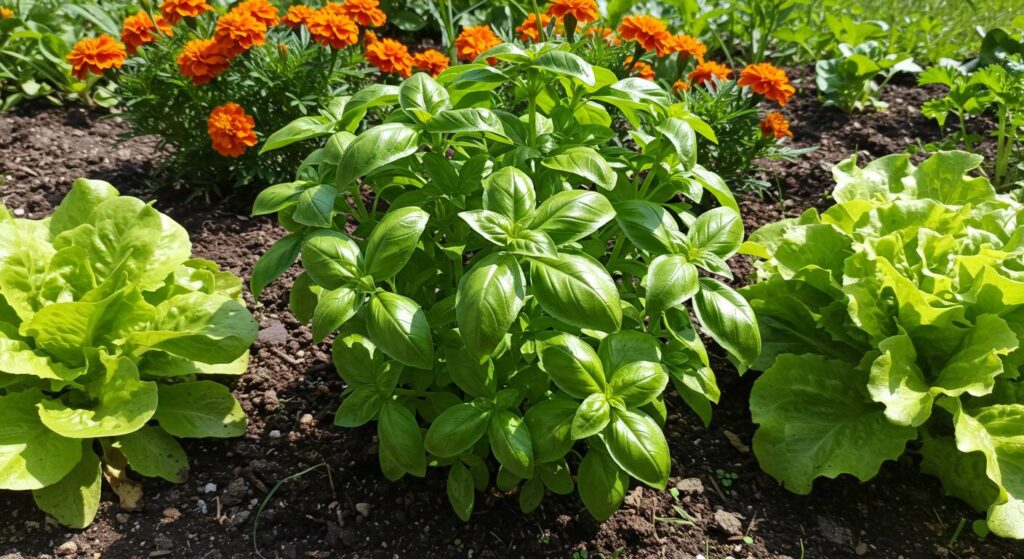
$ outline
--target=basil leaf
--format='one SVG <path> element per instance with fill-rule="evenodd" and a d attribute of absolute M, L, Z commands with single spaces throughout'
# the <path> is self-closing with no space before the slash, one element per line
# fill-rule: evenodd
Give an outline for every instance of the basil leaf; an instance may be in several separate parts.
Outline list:
<path fill-rule="evenodd" d="M 540 352 L 540 368 L 549 375 L 559 388 L 575 398 L 586 398 L 591 394 L 604 392 L 607 385 L 601 361 L 595 351 L 578 337 L 567 334 L 559 334 L 542 341 Z"/>
<path fill-rule="evenodd" d="M 691 247 L 708 251 L 722 258 L 727 258 L 737 252 L 743 241 L 744 230 L 742 221 L 738 213 L 730 208 L 720 207 L 700 214 L 690 227 L 688 237 Z"/>
<path fill-rule="evenodd" d="M 535 296 L 543 309 L 554 318 L 574 326 L 608 332 L 619 330 L 622 320 L 622 310 L 618 291 L 615 282 L 608 273 L 598 262 L 587 256 L 562 253 L 555 259 L 531 259 L 531 283 Z"/>
<path fill-rule="evenodd" d="M 459 213 L 459 217 L 463 219 L 473 230 L 492 243 L 503 246 L 508 242 L 508 238 L 513 228 L 513 224 L 511 220 L 503 215 L 487 210 L 473 210 Z"/>
<path fill-rule="evenodd" d="M 565 149 L 558 153 L 543 160 L 542 165 L 548 168 L 578 176 L 601 188 L 610 190 L 615 187 L 618 177 L 605 158 L 595 150 L 588 147 L 578 146 Z"/>
<path fill-rule="evenodd" d="M 427 451 L 436 456 L 443 458 L 448 458 L 456 456 L 471 448 L 487 432 L 491 412 L 475 404 L 469 403 L 464 403 L 450 407 L 438 416 L 431 425 L 426 434 L 424 444 Z"/>
<path fill-rule="evenodd" d="M 636 361 L 624 365 L 615 371 L 609 378 L 609 385 L 613 396 L 621 399 L 627 408 L 636 408 L 644 405 L 656 399 L 665 389 L 669 380 L 669 376 L 665 370 L 659 363 L 647 361 Z"/>
<path fill-rule="evenodd" d="M 363 257 L 357 244 L 342 232 L 323 230 L 308 236 L 302 245 L 301 252 L 302 265 L 309 277 L 319 286 L 331 290 L 336 289 L 359 277 L 359 271 L 363 266 Z"/>
<path fill-rule="evenodd" d="M 367 331 L 370 338 L 378 348 L 391 357 L 408 366 L 421 369 L 433 369 L 434 361 L 434 346 L 431 331 L 426 315 L 418 304 L 406 297 L 388 292 L 379 292 L 370 299 L 370 306 L 367 318 Z"/>
<path fill-rule="evenodd" d="M 743 365 L 748 366 L 756 360 L 761 351 L 761 339 L 758 325 L 752 309 L 745 299 L 735 291 L 718 281 L 708 278 L 699 279 L 700 289 L 694 298 L 694 309 L 699 320 L 713 338 Z"/>
<path fill-rule="evenodd" d="M 574 416 L 571 429 L 571 435 L 574 440 L 583 439 L 600 433 L 609 424 L 611 408 L 606 396 L 602 393 L 594 393 L 587 397 L 578 409 Z"/>
<path fill-rule="evenodd" d="M 390 123 L 373 127 L 360 134 L 349 146 L 340 161 L 335 179 L 335 187 L 343 190 L 352 186 L 356 179 L 364 176 L 377 169 L 415 153 L 419 147 L 419 135 L 416 130 L 406 124 Z"/>
<path fill-rule="evenodd" d="M 614 218 L 616 212 L 606 197 L 596 192 L 580 190 L 557 193 L 543 202 L 535 213 L 529 228 L 547 233 L 555 243 L 559 245 L 580 240 L 592 234 Z"/>
<path fill-rule="evenodd" d="M 524 479 L 533 477 L 534 458 L 532 441 L 529 429 L 523 419 L 506 410 L 497 412 L 490 418 L 489 435 L 490 446 L 495 457 L 501 465 L 512 473 Z"/>
<path fill-rule="evenodd" d="M 378 437 L 381 449 L 406 472 L 418 477 L 424 477 L 426 470 L 426 460 L 422 433 L 413 413 L 407 408 L 394 400 L 388 400 L 380 410 L 378 425 Z"/>
<path fill-rule="evenodd" d="M 670 471 L 670 456 L 666 439 L 658 424 L 651 418 L 642 412 L 614 410 L 609 425 L 604 433 L 604 439 L 608 447 L 609 454 L 620 467 L 632 476 L 655 489 L 665 489 Z"/>
<path fill-rule="evenodd" d="M 652 318 L 657 317 L 668 309 L 678 307 L 696 294 L 700 288 L 697 269 L 683 257 L 678 255 L 661 255 L 653 260 L 643 281 L 646 292 L 645 307 L 647 312 Z"/>
<path fill-rule="evenodd" d="M 616 464 L 611 458 L 602 452 L 591 449 L 581 462 L 577 476 L 577 488 L 584 505 L 594 518 L 599 521 L 607 520 L 621 506 L 629 485 L 629 477 Z"/>
<path fill-rule="evenodd" d="M 485 210 L 500 214 L 515 222 L 529 218 L 534 212 L 536 204 L 536 196 L 532 180 L 526 173 L 514 167 L 505 167 L 491 174 L 483 182 L 483 206 Z"/>
<path fill-rule="evenodd" d="M 389 280 L 402 270 L 411 257 L 430 218 L 429 214 L 417 208 L 408 207 L 389 211 L 374 228 L 367 239 L 365 254 L 365 271 L 377 281 Z"/>
<path fill-rule="evenodd" d="M 517 261 L 510 255 L 492 254 L 480 261 L 467 272 L 459 283 L 456 299 L 456 313 L 461 338 L 469 351 L 478 356 L 489 355 L 500 343 L 517 317 L 525 302 L 525 277 Z"/>
<path fill-rule="evenodd" d="M 472 514 L 475 499 L 474 480 L 468 469 L 460 462 L 456 462 L 449 470 L 446 487 L 449 501 L 457 515 L 463 522 L 468 522 Z"/>

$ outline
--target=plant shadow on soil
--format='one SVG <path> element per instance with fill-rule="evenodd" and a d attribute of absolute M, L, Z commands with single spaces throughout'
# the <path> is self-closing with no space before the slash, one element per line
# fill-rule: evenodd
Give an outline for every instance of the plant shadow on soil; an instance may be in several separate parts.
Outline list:
<path fill-rule="evenodd" d="M 37 510 L 27 493 L 0 492 L 0 558 L 50 555 L 119 558 L 154 557 L 240 558 L 257 556 L 256 545 L 265 557 L 580 557 L 583 549 L 589 557 L 814 557 L 1019 557 L 1018 543 L 990 538 L 981 541 L 970 531 L 970 521 L 980 516 L 958 500 L 944 497 L 937 481 L 917 472 L 914 458 L 887 463 L 876 478 L 865 485 L 849 477 L 817 481 L 812 496 L 793 496 L 760 470 L 748 447 L 754 430 L 746 405 L 754 372 L 741 379 L 723 359 L 716 364 L 723 397 L 707 430 L 674 394 L 669 396 L 668 436 L 673 460 L 671 483 L 678 496 L 633 485 L 620 512 L 602 524 L 591 519 L 576 496 L 549 496 L 535 513 L 523 515 L 515 498 L 492 491 L 478 495 L 472 523 L 461 523 L 449 509 L 442 475 L 433 470 L 426 478 L 388 482 L 379 471 L 374 427 L 343 430 L 331 425 L 343 386 L 331 363 L 328 344 L 313 345 L 309 330 L 291 317 L 286 302 L 294 271 L 268 289 L 254 313 L 262 326 L 249 373 L 232 384 L 250 420 L 246 437 L 232 441 L 185 441 L 192 467 L 189 481 L 179 486 L 146 479 L 143 510 L 124 512 L 105 488 L 100 513 L 89 530 L 73 531 L 58 527 Z M 0 200 L 22 217 L 40 218 L 48 214 L 80 175 L 110 181 L 123 192 L 149 200 L 183 224 L 191 234 L 195 253 L 247 278 L 256 260 L 283 232 L 270 219 L 246 217 L 256 192 L 242 191 L 226 202 L 182 204 L 186 193 L 174 190 L 154 191 L 151 177 L 160 156 L 151 140 L 116 141 L 126 124 L 83 109 L 30 105 L 0 118 Z M 914 87 L 911 81 L 897 81 L 886 90 L 889 111 L 846 115 L 819 107 L 808 71 L 800 71 L 800 95 L 783 111 L 792 122 L 796 146 L 819 146 L 818 150 L 794 163 L 766 161 L 762 177 L 780 186 L 781 199 L 744 195 L 742 203 L 748 233 L 765 223 L 828 205 L 832 181 L 828 167 L 857 150 L 865 160 L 938 138 L 938 130 L 916 110 L 933 91 Z M 280 486 L 252 529 L 258 507 L 276 482 L 313 468 Z M 746 281 L 752 268 L 739 258 L 734 267 L 739 282 Z M 679 517 L 674 506 L 695 518 L 693 525 L 665 520 Z"/>

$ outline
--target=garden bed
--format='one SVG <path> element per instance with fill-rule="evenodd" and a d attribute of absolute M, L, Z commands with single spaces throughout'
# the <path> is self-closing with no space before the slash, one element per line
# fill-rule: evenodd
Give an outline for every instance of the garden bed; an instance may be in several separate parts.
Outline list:
<path fill-rule="evenodd" d="M 296 323 L 287 308 L 288 280 L 270 286 L 254 310 L 262 328 L 249 372 L 233 388 L 251 422 L 244 440 L 186 442 L 192 466 L 189 482 L 180 486 L 147 479 L 144 510 L 123 512 L 108 489 L 95 524 L 79 533 L 48 522 L 27 493 L 1 492 L 0 558 L 57 555 L 91 557 L 251 557 L 259 550 L 266 557 L 689 557 L 702 554 L 708 557 L 1014 557 L 1018 544 L 992 538 L 981 541 L 971 532 L 970 521 L 979 516 L 960 501 L 943 497 L 938 481 L 919 474 L 910 460 L 886 464 L 877 478 L 864 485 L 851 478 L 819 481 L 812 497 L 793 496 L 760 470 L 749 446 L 753 430 L 747 407 L 751 379 L 740 379 L 721 361 L 723 398 L 709 430 L 675 397 L 669 397 L 668 436 L 672 454 L 671 494 L 635 485 L 621 510 L 605 523 L 595 523 L 575 496 L 550 498 L 530 516 L 520 513 L 516 500 L 492 491 L 479 498 L 472 523 L 462 523 L 450 510 L 440 474 L 388 484 L 379 470 L 374 427 L 342 431 L 331 424 L 344 385 L 333 370 L 327 344 L 313 345 L 308 329 Z M 151 178 L 161 159 L 152 141 L 116 142 L 125 124 L 87 110 L 36 105 L 0 117 L 0 200 L 19 216 L 39 218 L 49 214 L 77 176 L 109 180 L 125 193 L 151 200 L 190 231 L 196 256 L 213 259 L 242 277 L 248 277 L 258 256 L 283 234 L 270 219 L 247 217 L 256 189 L 222 202 L 192 201 L 172 190 L 153 192 Z M 820 146 L 796 163 L 767 162 L 763 177 L 780 187 L 782 198 L 747 195 L 741 204 L 748 232 L 768 222 L 827 205 L 832 182 L 829 166 L 855 151 L 867 159 L 938 139 L 938 130 L 917 109 L 929 92 L 898 81 L 886 90 L 888 112 L 847 115 L 819 106 L 804 72 L 799 96 L 786 109 L 798 146 Z M 300 473 L 277 490 L 260 515 L 257 510 L 276 483 Z M 750 266 L 737 265 L 739 283 Z M 694 518 L 690 526 L 674 507 Z"/>

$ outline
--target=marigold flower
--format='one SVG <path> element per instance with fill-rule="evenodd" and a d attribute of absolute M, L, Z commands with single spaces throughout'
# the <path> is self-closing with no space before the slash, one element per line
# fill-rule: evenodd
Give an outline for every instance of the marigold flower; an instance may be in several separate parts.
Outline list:
<path fill-rule="evenodd" d="M 662 49 L 662 43 L 671 37 L 664 21 L 646 15 L 624 16 L 618 31 L 622 38 L 629 41 L 636 41 L 644 50 L 651 51 Z"/>
<path fill-rule="evenodd" d="M 0 7 L 0 19 L 6 19 L 15 17 L 14 11 L 8 8 L 4 7 Z"/>
<path fill-rule="evenodd" d="M 379 7 L 379 0 L 345 0 L 341 5 L 341 13 L 347 16 L 358 24 L 364 27 L 379 27 L 383 25 L 387 22 L 387 16 Z"/>
<path fill-rule="evenodd" d="M 643 79 L 654 80 L 656 75 L 652 67 L 648 64 L 642 61 L 638 61 L 633 65 L 633 56 L 628 56 L 625 61 L 625 66 L 628 70 L 632 66 L 631 74 Z"/>
<path fill-rule="evenodd" d="M 384 38 L 367 45 L 365 51 L 366 59 L 384 73 L 395 73 L 408 78 L 411 74 L 414 61 L 406 46 L 399 42 L 388 38 Z"/>
<path fill-rule="evenodd" d="M 540 33 L 538 27 L 536 13 L 530 13 L 524 20 L 521 25 L 515 28 L 515 31 L 519 33 L 520 40 L 524 42 L 531 41 L 535 42 L 540 40 Z M 557 24 L 558 19 L 546 14 L 540 14 L 540 27 L 547 29 L 551 21 L 555 19 Z"/>
<path fill-rule="evenodd" d="M 561 18 L 570 15 L 576 19 L 580 24 L 586 24 L 595 21 L 599 18 L 598 6 L 594 0 L 553 0 L 548 9 L 548 15 Z"/>
<path fill-rule="evenodd" d="M 322 8 L 318 10 L 307 19 L 306 25 L 313 39 L 320 44 L 339 50 L 356 44 L 359 39 L 359 28 L 353 20 L 341 12 L 341 5 L 336 3 L 328 3 Z"/>
<path fill-rule="evenodd" d="M 673 84 L 672 88 L 673 92 L 679 93 L 681 92 L 685 92 L 690 90 L 690 84 L 684 81 L 678 80 Z"/>
<path fill-rule="evenodd" d="M 684 61 L 691 57 L 696 58 L 698 62 L 702 62 L 707 51 L 707 47 L 698 38 L 683 34 L 668 37 L 662 44 L 658 51 L 658 56 L 666 56 L 676 52 L 682 53 Z"/>
<path fill-rule="evenodd" d="M 181 21 L 184 17 L 197 17 L 202 14 L 209 11 L 213 11 L 213 7 L 204 0 L 163 0 L 160 6 L 161 13 L 166 20 L 171 25 L 175 25 Z"/>
<path fill-rule="evenodd" d="M 720 80 L 728 80 L 731 75 L 731 70 L 724 65 L 713 61 L 707 61 L 699 63 L 693 71 L 688 74 L 688 79 L 693 82 L 699 85 L 708 85 L 713 82 L 712 77 L 716 77 Z"/>
<path fill-rule="evenodd" d="M 792 137 L 793 135 L 789 127 L 789 123 L 782 114 L 776 111 L 771 111 L 760 122 L 760 127 L 762 134 L 766 137 L 772 137 L 779 139 L 786 137 Z"/>
<path fill-rule="evenodd" d="M 371 45 L 379 41 L 378 37 L 374 31 L 368 29 L 364 31 L 364 44 L 367 46 Z"/>
<path fill-rule="evenodd" d="M 316 11 L 316 10 L 308 6 L 302 5 L 292 5 L 289 9 L 282 21 L 287 26 L 291 28 L 297 28 L 306 24 L 308 20 Z"/>
<path fill-rule="evenodd" d="M 222 45 L 213 39 L 195 39 L 187 42 L 177 61 L 182 76 L 192 78 L 194 85 L 204 85 L 230 67 L 230 57 L 225 51 Z"/>
<path fill-rule="evenodd" d="M 280 23 L 279 13 L 276 7 L 267 0 L 247 0 L 232 9 L 249 13 L 253 18 L 262 23 L 268 28 L 272 27 Z"/>
<path fill-rule="evenodd" d="M 481 54 L 500 44 L 502 42 L 494 33 L 490 26 L 486 25 L 465 27 L 457 38 L 455 44 L 457 52 L 458 58 L 465 61 L 470 62 L 474 60 Z M 492 60 L 487 61 L 493 64 Z"/>
<path fill-rule="evenodd" d="M 416 54 L 413 58 L 415 67 L 422 71 L 429 73 L 432 77 L 436 77 L 450 66 L 450 59 L 442 53 L 434 49 L 429 49 Z"/>
<path fill-rule="evenodd" d="M 740 72 L 739 86 L 748 86 L 756 93 L 775 101 L 784 106 L 795 92 L 795 88 L 790 84 L 785 72 L 769 63 L 750 64 Z"/>
<path fill-rule="evenodd" d="M 161 16 L 157 15 L 155 23 L 147 11 L 141 11 L 124 19 L 121 35 L 122 42 L 125 44 L 129 55 L 134 55 L 141 46 L 158 40 L 158 32 L 173 37 L 173 29 Z"/>
<path fill-rule="evenodd" d="M 72 73 L 78 80 L 85 80 L 90 72 L 97 75 L 102 75 L 105 70 L 112 68 L 121 68 L 127 56 L 125 46 L 118 42 L 111 36 L 103 34 L 98 37 L 83 39 L 76 43 L 65 59 L 72 65 Z"/>
<path fill-rule="evenodd" d="M 233 9 L 220 18 L 217 22 L 213 38 L 221 45 L 228 56 L 234 57 L 254 47 L 265 44 L 266 40 L 267 26 L 258 20 L 249 12 L 237 9 Z"/>
<path fill-rule="evenodd" d="M 246 114 L 241 106 L 232 102 L 215 108 L 211 113 L 208 120 L 208 132 L 212 140 L 212 148 L 223 156 L 236 158 L 242 155 L 248 147 L 256 146 L 258 140 L 255 131 L 255 122 L 252 116 Z"/>

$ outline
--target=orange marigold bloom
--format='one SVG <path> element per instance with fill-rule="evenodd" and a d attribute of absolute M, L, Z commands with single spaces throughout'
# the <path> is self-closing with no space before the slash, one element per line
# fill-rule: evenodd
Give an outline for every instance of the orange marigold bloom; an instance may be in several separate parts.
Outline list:
<path fill-rule="evenodd" d="M 458 58 L 465 61 L 470 62 L 474 60 L 481 54 L 500 44 L 502 42 L 495 34 L 489 25 L 474 26 L 465 27 L 457 38 L 455 44 L 457 51 Z M 490 59 L 488 62 L 493 63 Z"/>
<path fill-rule="evenodd" d="M 684 81 L 679 80 L 674 83 L 672 87 L 673 91 L 677 93 L 681 92 L 690 91 L 690 84 Z"/>
<path fill-rule="evenodd" d="M 283 19 L 283 23 L 290 28 L 297 28 L 307 23 L 308 19 L 317 11 L 308 6 L 302 5 L 294 5 L 289 8 L 287 13 Z"/>
<path fill-rule="evenodd" d="M 122 42 L 125 44 L 129 55 L 134 55 L 141 46 L 158 40 L 158 32 L 173 37 L 173 28 L 158 14 L 155 23 L 147 11 L 140 11 L 124 19 L 121 35 Z"/>
<path fill-rule="evenodd" d="M 0 7 L 0 19 L 6 19 L 15 17 L 14 11 L 8 8 L 4 7 Z"/>
<path fill-rule="evenodd" d="M 755 92 L 784 106 L 795 92 L 795 88 L 790 84 L 785 72 L 769 63 L 750 64 L 740 72 L 739 86 L 748 86 Z"/>
<path fill-rule="evenodd" d="M 671 37 L 664 22 L 656 18 L 646 15 L 624 16 L 618 31 L 622 38 L 626 40 L 635 41 L 647 51 L 660 50 L 664 42 Z"/>
<path fill-rule="evenodd" d="M 529 13 L 520 26 L 515 28 L 515 31 L 519 33 L 520 40 L 524 42 L 531 41 L 535 42 L 540 40 L 540 34 L 538 28 L 536 13 Z M 558 19 L 546 14 L 541 14 L 540 19 L 540 26 L 546 29 L 554 18 L 557 26 L 557 20 Z"/>
<path fill-rule="evenodd" d="M 628 70 L 632 64 L 632 69 L 631 73 L 636 76 L 644 79 L 653 80 L 657 77 L 652 67 L 648 64 L 642 61 L 638 61 L 633 65 L 633 57 L 629 56 L 625 61 L 625 66 Z"/>
<path fill-rule="evenodd" d="M 177 61 L 182 76 L 192 78 L 194 85 L 202 85 L 207 83 L 230 67 L 230 57 L 224 50 L 223 46 L 213 39 L 195 39 L 187 42 Z"/>
<path fill-rule="evenodd" d="M 320 44 L 336 49 L 342 49 L 356 44 L 359 39 L 359 29 L 355 22 L 341 11 L 341 5 L 336 3 L 328 3 L 322 8 L 318 10 L 307 19 L 306 25 L 313 39 Z"/>
<path fill-rule="evenodd" d="M 728 80 L 731 75 L 731 70 L 724 65 L 713 61 L 707 61 L 699 63 L 693 71 L 688 74 L 688 79 L 693 82 L 699 85 L 709 85 L 713 82 L 712 77 L 716 77 L 720 80 Z"/>
<path fill-rule="evenodd" d="M 442 53 L 434 49 L 429 49 L 416 54 L 413 58 L 415 67 L 420 70 L 429 73 L 433 78 L 450 67 L 450 59 Z"/>
<path fill-rule="evenodd" d="M 691 57 L 696 58 L 698 62 L 702 62 L 707 51 L 707 47 L 698 38 L 683 34 L 668 37 L 663 43 L 661 47 L 658 51 L 658 56 L 665 56 L 677 52 L 682 53 L 685 60 Z"/>
<path fill-rule="evenodd" d="M 255 131 L 255 122 L 252 116 L 246 114 L 243 108 L 237 104 L 231 102 L 215 108 L 211 113 L 208 120 L 208 132 L 212 140 L 212 148 L 223 156 L 236 158 L 242 155 L 248 147 L 256 146 L 258 140 Z"/>
<path fill-rule="evenodd" d="M 789 127 L 789 123 L 782 114 L 776 111 L 771 111 L 760 122 L 760 127 L 762 134 L 766 137 L 772 137 L 779 139 L 786 137 L 792 137 L 793 135 Z"/>
<path fill-rule="evenodd" d="M 379 41 L 378 37 L 374 31 L 368 29 L 364 31 L 364 44 L 367 46 L 371 45 Z"/>
<path fill-rule="evenodd" d="M 548 15 L 563 18 L 568 15 L 573 16 L 580 24 L 586 24 L 595 21 L 599 18 L 598 6 L 594 0 L 553 0 L 548 9 Z"/>
<path fill-rule="evenodd" d="M 269 28 L 274 26 L 280 23 L 279 13 L 276 7 L 267 0 L 246 0 L 233 9 L 236 10 L 246 12 Z"/>
<path fill-rule="evenodd" d="M 222 45 L 225 53 L 233 57 L 251 49 L 251 48 L 265 44 L 266 40 L 267 26 L 258 20 L 249 12 L 237 9 L 233 9 L 223 16 L 217 22 L 214 37 L 217 42 Z"/>
<path fill-rule="evenodd" d="M 163 16 L 170 25 L 175 25 L 181 21 L 184 17 L 196 17 L 208 11 L 213 11 L 213 7 L 204 0 L 163 0 L 160 6 L 160 10 Z"/>
<path fill-rule="evenodd" d="M 406 78 L 411 75 L 414 61 L 406 46 L 399 42 L 388 38 L 384 38 L 367 45 L 365 51 L 366 59 L 384 73 L 396 73 Z"/>
<path fill-rule="evenodd" d="M 90 72 L 101 76 L 105 70 L 112 68 L 120 68 L 127 57 L 125 46 L 118 42 L 111 36 L 103 34 L 98 37 L 83 39 L 76 43 L 65 59 L 72 65 L 72 73 L 78 80 L 85 80 Z"/>
<path fill-rule="evenodd" d="M 341 5 L 341 12 L 360 25 L 364 27 L 379 27 L 383 25 L 387 22 L 387 16 L 379 7 L 379 0 L 345 0 Z"/>

